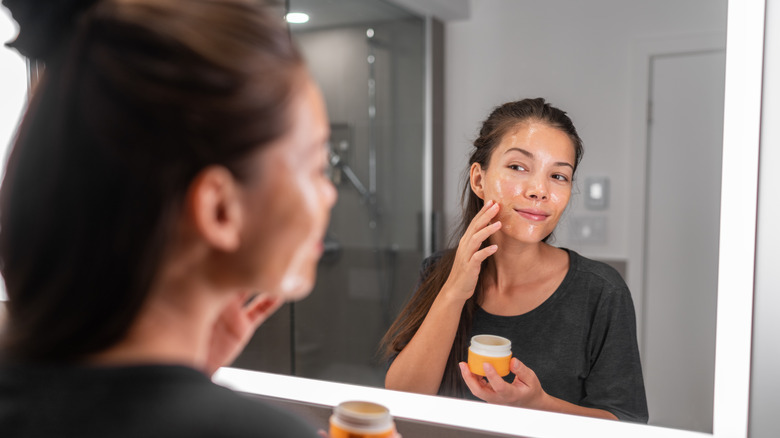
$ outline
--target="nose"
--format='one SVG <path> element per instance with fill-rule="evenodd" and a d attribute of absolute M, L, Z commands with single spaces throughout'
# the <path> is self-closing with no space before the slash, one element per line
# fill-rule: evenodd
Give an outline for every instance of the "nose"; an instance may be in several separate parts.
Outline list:
<path fill-rule="evenodd" d="M 549 197 L 549 192 L 547 184 L 547 180 L 542 176 L 536 176 L 528 181 L 528 186 L 526 190 L 526 196 L 531 199 L 538 201 L 547 200 Z"/>

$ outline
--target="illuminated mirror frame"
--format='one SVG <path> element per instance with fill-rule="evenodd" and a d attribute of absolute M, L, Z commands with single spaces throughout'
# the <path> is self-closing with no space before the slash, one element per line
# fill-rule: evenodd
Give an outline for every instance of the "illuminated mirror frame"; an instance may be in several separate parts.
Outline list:
<path fill-rule="evenodd" d="M 318 406 L 331 407 L 347 399 L 366 399 L 385 404 L 396 417 L 486 432 L 548 438 L 577 435 L 611 437 L 717 438 L 747 437 L 756 227 L 759 140 L 760 130 L 765 0 L 730 0 L 728 7 L 727 41 L 720 232 L 713 423 L 712 434 L 499 406 L 470 401 L 428 396 L 223 367 L 214 377 L 214 381 L 242 392 Z"/>

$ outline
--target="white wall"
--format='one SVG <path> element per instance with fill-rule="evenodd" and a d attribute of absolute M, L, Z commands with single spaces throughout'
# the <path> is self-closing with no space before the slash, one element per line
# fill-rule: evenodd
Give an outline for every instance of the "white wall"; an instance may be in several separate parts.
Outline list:
<path fill-rule="evenodd" d="M 559 0 L 532 1 L 524 0 L 472 0 L 469 20 L 447 22 L 445 30 L 445 81 L 445 220 L 449 230 L 458 220 L 462 172 L 466 167 L 469 148 L 482 121 L 493 107 L 506 101 L 529 97 L 543 97 L 570 114 L 585 144 L 585 153 L 578 177 L 580 184 L 589 176 L 607 176 L 611 183 L 610 208 L 603 214 L 607 222 L 607 238 L 604 244 L 572 245 L 569 238 L 568 221 L 565 217 L 557 232 L 557 244 L 574 248 L 591 257 L 626 260 L 631 264 L 629 243 L 632 233 L 641 233 L 629 220 L 632 177 L 630 172 L 631 118 L 634 105 L 631 98 L 633 50 L 638 40 L 656 37 L 721 33 L 725 41 L 726 2 L 706 0 L 597 0 L 581 1 Z M 592 214 L 585 212 L 583 199 L 574 195 L 567 217 Z"/>

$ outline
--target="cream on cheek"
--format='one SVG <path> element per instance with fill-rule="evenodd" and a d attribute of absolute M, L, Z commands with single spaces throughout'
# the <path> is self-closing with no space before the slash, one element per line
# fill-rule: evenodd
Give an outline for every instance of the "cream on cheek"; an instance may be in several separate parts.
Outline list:
<path fill-rule="evenodd" d="M 290 259 L 288 263 L 280 285 L 285 297 L 292 300 L 299 299 L 307 295 L 313 285 L 317 262 L 319 255 L 319 243 L 323 236 L 325 226 L 323 218 L 322 207 L 315 179 L 309 169 L 299 169 L 290 177 L 291 197 L 297 205 L 295 209 L 294 218 L 291 218 L 291 238 L 289 242 Z"/>
<path fill-rule="evenodd" d="M 528 237 L 535 236 L 541 239 L 554 230 L 562 213 L 566 206 L 570 197 L 570 189 L 565 187 L 547 187 L 548 199 L 544 203 L 544 210 L 552 215 L 547 220 L 540 222 L 532 222 L 522 218 L 514 209 L 521 208 L 536 207 L 526 203 L 524 190 L 528 190 L 526 186 L 529 182 L 512 175 L 500 175 L 488 181 L 485 200 L 494 200 L 500 204 L 500 211 L 496 219 L 502 222 L 500 233 L 516 237 L 526 236 Z"/>

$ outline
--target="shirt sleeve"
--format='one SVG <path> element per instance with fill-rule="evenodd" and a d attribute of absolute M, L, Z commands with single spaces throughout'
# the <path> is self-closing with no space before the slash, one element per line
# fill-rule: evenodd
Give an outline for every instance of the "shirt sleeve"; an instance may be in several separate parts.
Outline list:
<path fill-rule="evenodd" d="M 622 420 L 645 423 L 649 420 L 641 365 L 637 343 L 635 312 L 630 292 L 625 285 L 617 286 L 606 283 L 603 288 L 593 320 L 593 324 L 587 347 L 590 360 L 590 370 L 585 381 L 582 405 L 609 411 Z"/>

